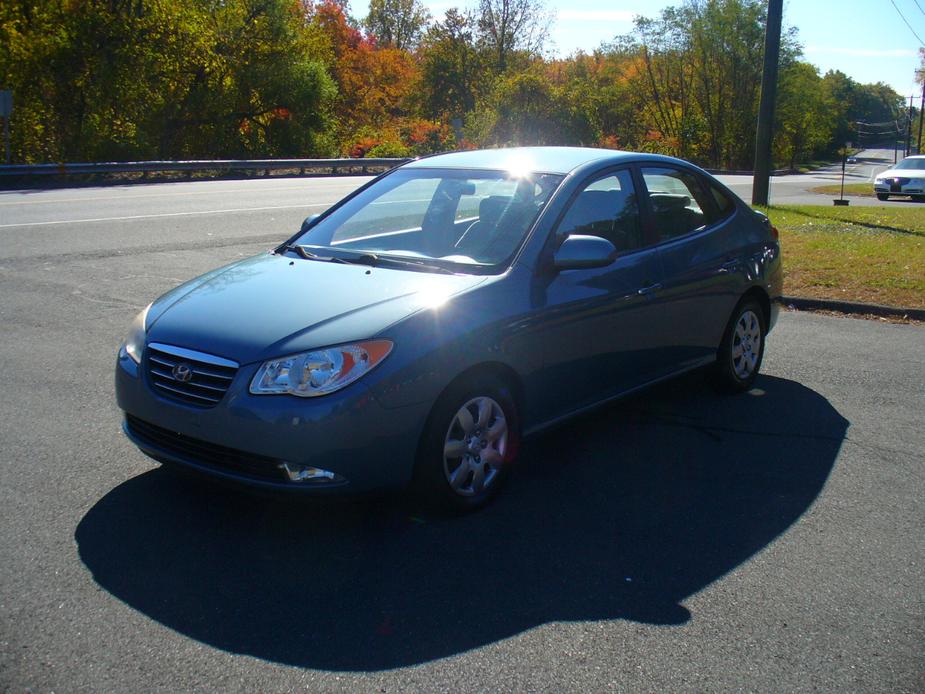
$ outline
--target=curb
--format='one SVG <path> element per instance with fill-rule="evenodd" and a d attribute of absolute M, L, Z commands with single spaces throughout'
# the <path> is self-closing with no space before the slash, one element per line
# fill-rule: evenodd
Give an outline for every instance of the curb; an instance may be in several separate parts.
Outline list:
<path fill-rule="evenodd" d="M 849 314 L 874 315 L 883 317 L 904 318 L 925 321 L 925 309 L 906 308 L 835 300 L 816 299 L 784 296 L 780 300 L 785 306 L 800 310 L 829 310 Z"/>

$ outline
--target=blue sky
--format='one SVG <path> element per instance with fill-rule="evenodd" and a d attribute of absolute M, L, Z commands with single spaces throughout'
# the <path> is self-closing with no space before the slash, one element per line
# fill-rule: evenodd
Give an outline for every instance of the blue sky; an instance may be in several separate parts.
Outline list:
<path fill-rule="evenodd" d="M 784 26 L 797 28 L 799 39 L 804 48 L 804 59 L 818 66 L 823 73 L 830 69 L 839 69 L 861 83 L 884 81 L 905 96 L 921 93 L 921 87 L 915 85 L 914 74 L 919 65 L 918 48 L 922 45 L 913 32 L 925 41 L 925 0 L 866 0 L 784 0 Z M 589 51 L 603 42 L 631 30 L 633 15 L 655 16 L 663 7 L 681 4 L 676 0 L 546 0 L 546 6 L 556 17 L 551 35 L 558 55 L 566 55 L 580 48 Z M 474 6 L 476 1 L 423 0 L 435 17 L 442 17 L 447 8 Z M 366 0 L 352 0 L 351 11 L 357 17 L 364 17 L 369 8 Z M 912 27 L 905 26 L 900 12 Z"/>

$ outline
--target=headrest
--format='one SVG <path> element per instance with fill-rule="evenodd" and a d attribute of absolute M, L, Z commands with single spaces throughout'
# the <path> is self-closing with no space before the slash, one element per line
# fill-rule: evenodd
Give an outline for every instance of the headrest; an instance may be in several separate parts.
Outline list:
<path fill-rule="evenodd" d="M 506 196 L 490 196 L 481 200 L 479 207 L 479 221 L 484 224 L 488 224 L 492 225 L 497 224 L 503 212 L 511 204 L 511 198 Z"/>
<path fill-rule="evenodd" d="M 670 194 L 656 193 L 651 195 L 651 201 L 656 212 L 666 212 L 679 211 L 689 206 L 691 201 L 689 196 L 677 194 Z"/>

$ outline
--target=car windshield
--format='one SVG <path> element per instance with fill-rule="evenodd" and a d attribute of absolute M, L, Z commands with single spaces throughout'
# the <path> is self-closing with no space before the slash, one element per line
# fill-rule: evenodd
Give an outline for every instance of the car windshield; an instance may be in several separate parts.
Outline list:
<path fill-rule="evenodd" d="M 328 254 L 375 254 L 376 258 L 425 260 L 427 265 L 444 267 L 463 272 L 487 272 L 506 265 L 517 251 L 536 218 L 563 177 L 549 174 L 513 175 L 506 171 L 413 168 L 398 170 L 384 177 L 317 222 L 297 240 L 296 244 L 324 250 Z"/>
<path fill-rule="evenodd" d="M 895 165 L 893 170 L 925 169 L 925 158 L 907 158 Z"/>

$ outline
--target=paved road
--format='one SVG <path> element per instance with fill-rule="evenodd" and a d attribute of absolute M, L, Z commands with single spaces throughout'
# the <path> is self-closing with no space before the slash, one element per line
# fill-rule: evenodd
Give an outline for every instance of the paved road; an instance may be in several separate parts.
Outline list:
<path fill-rule="evenodd" d="M 838 195 L 827 194 L 823 195 L 812 192 L 813 188 L 830 185 L 839 185 L 841 181 L 841 163 L 822 168 L 809 174 L 775 176 L 771 178 L 769 196 L 771 204 L 780 205 L 833 205 L 833 201 Z M 895 151 L 882 149 L 869 149 L 858 153 L 854 158 L 855 162 L 846 166 L 845 183 L 867 183 L 872 187 L 875 176 L 893 165 Z M 909 206 L 922 205 L 907 198 L 895 198 L 883 203 L 874 197 L 867 197 L 846 195 L 852 206 Z M 722 181 L 747 202 L 751 202 L 752 176 L 718 176 Z"/>
<path fill-rule="evenodd" d="M 269 244 L 295 230 L 306 215 L 321 211 L 365 181 L 366 177 L 306 179 L 286 178 L 233 181 L 211 181 L 86 188 L 37 189 L 0 191 L 0 257 L 26 257 L 37 252 L 52 254 L 65 247 L 69 253 L 93 252 L 98 249 L 148 247 L 153 241 L 166 249 L 177 243 L 209 245 L 253 237 L 258 231 Z M 806 175 L 772 177 L 770 201 L 774 204 L 831 204 L 832 196 L 808 192 L 815 187 L 840 181 L 840 166 Z M 846 182 L 871 182 L 874 175 L 892 163 L 892 150 L 866 150 L 858 155 L 858 163 L 850 165 Z M 720 176 L 742 199 L 751 200 L 751 176 Z M 851 205 L 918 205 L 898 199 L 883 203 L 874 198 L 851 197 Z"/>
<path fill-rule="evenodd" d="M 130 204 L 116 188 L 55 191 L 39 202 L 44 194 L 0 196 L 0 225 L 31 220 L 67 223 L 0 227 L 0 567 L 0 689 L 14 691 L 473 691 L 728 690 L 921 691 L 925 685 L 925 509 L 925 427 L 925 329 L 796 313 L 785 314 L 769 343 L 765 374 L 751 393 L 734 399 L 716 397 L 696 374 L 532 441 L 509 490 L 486 512 L 459 519 L 421 518 L 399 500 L 296 506 L 220 492 L 167 476 L 123 440 L 112 395 L 113 356 L 135 311 L 170 286 L 229 260 L 259 252 L 355 182 L 339 180 L 176 184 L 128 189 Z M 224 213 L 215 210 L 250 207 L 256 199 L 271 210 Z M 24 212 L 22 204 L 37 204 L 43 212 Z M 119 216 L 136 219 L 73 222 Z"/>

